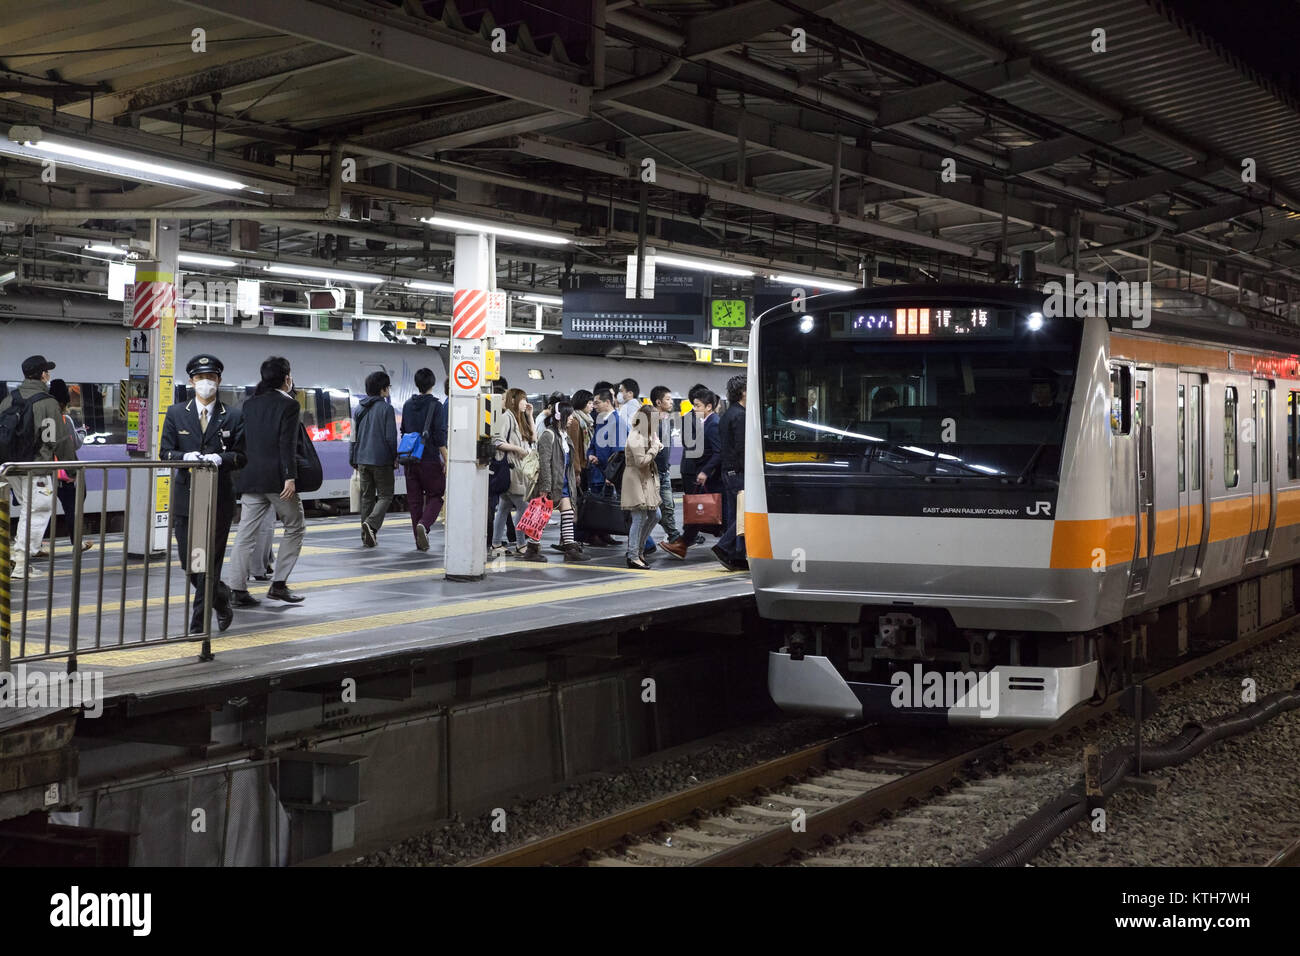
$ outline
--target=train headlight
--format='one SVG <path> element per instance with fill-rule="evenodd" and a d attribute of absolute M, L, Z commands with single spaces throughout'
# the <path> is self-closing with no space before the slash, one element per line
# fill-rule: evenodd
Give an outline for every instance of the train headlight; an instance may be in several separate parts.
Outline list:
<path fill-rule="evenodd" d="M 803 333 L 807 333 L 811 332 L 814 326 L 814 317 L 811 315 L 805 315 L 800 319 L 799 326 L 799 330 Z"/>
<path fill-rule="evenodd" d="M 1044 318 L 1041 312 L 1031 312 L 1028 317 L 1027 326 L 1030 331 L 1038 331 L 1043 327 Z"/>

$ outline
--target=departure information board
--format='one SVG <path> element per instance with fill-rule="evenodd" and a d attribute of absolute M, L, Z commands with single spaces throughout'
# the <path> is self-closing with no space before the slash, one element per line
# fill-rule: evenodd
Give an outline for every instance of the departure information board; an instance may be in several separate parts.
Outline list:
<path fill-rule="evenodd" d="M 708 319 L 704 286 L 699 276 L 657 271 L 654 299 L 627 299 L 624 276 L 584 275 L 582 287 L 563 290 L 562 335 L 565 339 L 695 342 L 708 341 Z"/>

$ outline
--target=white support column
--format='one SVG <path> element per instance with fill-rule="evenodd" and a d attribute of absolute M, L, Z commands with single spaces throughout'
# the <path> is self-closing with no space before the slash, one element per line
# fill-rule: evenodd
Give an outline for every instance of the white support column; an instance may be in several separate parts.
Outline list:
<path fill-rule="evenodd" d="M 447 496 L 445 561 L 446 579 L 452 581 L 481 580 L 485 571 L 488 514 L 487 469 L 478 465 L 476 449 L 479 424 L 479 399 L 483 383 L 480 373 L 476 386 L 469 389 L 458 386 L 455 372 L 458 351 L 485 344 L 485 340 L 464 340 L 452 338 L 448 371 L 450 377 Z M 492 242 L 482 233 L 466 233 L 455 236 L 454 286 L 458 289 L 494 290 L 495 266 Z"/>

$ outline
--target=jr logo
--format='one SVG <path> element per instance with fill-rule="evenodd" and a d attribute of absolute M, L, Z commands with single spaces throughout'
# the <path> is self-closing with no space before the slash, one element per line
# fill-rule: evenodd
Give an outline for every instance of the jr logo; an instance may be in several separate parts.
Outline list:
<path fill-rule="evenodd" d="M 1032 516 L 1044 515 L 1045 516 L 1051 516 L 1052 503 L 1048 501 L 1036 501 L 1032 507 L 1026 507 L 1026 514 Z"/>

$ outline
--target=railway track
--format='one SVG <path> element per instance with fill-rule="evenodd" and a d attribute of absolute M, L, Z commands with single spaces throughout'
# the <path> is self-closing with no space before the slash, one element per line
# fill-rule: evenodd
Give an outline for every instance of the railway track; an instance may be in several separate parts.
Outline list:
<path fill-rule="evenodd" d="M 914 752 L 892 757 L 880 752 L 890 739 L 888 728 L 869 726 L 762 764 L 477 861 L 474 866 L 595 865 L 669 865 L 726 866 L 779 864 L 842 838 L 884 814 L 908 810 L 920 822 L 1002 783 L 980 780 L 984 772 L 1079 737 L 1119 710 L 1118 693 L 1098 704 L 1081 707 L 1050 727 L 1019 731 L 929 760 Z M 1157 691 L 1174 686 L 1300 627 L 1299 614 L 1183 663 L 1143 678 L 1147 688 Z M 846 849 L 872 853 L 879 847 L 849 842 Z M 1291 859 L 1300 859 L 1299 845 L 1290 848 Z M 834 860 L 820 860 L 815 865 L 834 865 Z"/>

